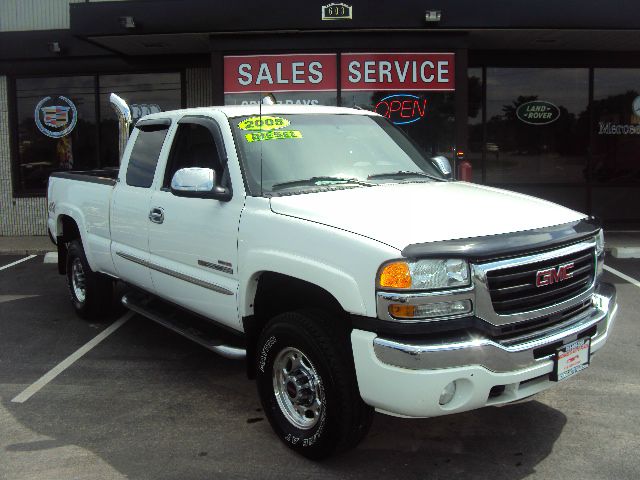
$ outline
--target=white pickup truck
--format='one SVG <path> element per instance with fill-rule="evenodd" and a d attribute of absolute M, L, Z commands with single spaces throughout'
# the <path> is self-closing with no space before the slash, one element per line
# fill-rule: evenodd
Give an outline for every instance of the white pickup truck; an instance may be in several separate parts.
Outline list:
<path fill-rule="evenodd" d="M 449 162 L 442 157 L 430 158 L 397 128 L 375 113 L 348 108 L 255 105 L 189 109 L 152 114 L 138 121 L 123 152 L 120 170 L 53 173 L 48 186 L 48 228 L 58 247 L 60 273 L 65 274 L 76 313 L 89 318 L 105 313 L 113 301 L 115 280 L 128 286 L 123 304 L 224 356 L 246 360 L 248 375 L 256 380 L 263 408 L 278 437 L 299 454 L 318 459 L 354 446 L 366 435 L 375 411 L 403 417 L 431 417 L 521 401 L 586 368 L 609 336 L 617 309 L 615 287 L 601 282 L 604 253 L 603 231 L 592 218 L 548 202 L 520 194 L 452 180 Z M 126 106 L 119 107 L 126 121 Z"/>

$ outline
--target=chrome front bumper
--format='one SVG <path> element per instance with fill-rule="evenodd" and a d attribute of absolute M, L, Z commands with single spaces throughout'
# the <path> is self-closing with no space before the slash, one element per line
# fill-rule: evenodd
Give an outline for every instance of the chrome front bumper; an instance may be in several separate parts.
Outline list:
<path fill-rule="evenodd" d="M 550 360 L 554 354 L 554 346 L 560 346 L 586 336 L 591 337 L 591 353 L 596 352 L 605 342 L 609 334 L 617 312 L 616 291 L 613 285 L 601 283 L 596 286 L 592 299 L 592 305 L 585 311 L 562 323 L 533 333 L 506 340 L 466 337 L 426 343 L 413 343 L 377 337 L 373 340 L 373 349 L 378 360 L 384 364 L 411 370 L 442 369 L 469 366 L 480 366 L 497 373 L 510 372 L 540 365 Z"/>

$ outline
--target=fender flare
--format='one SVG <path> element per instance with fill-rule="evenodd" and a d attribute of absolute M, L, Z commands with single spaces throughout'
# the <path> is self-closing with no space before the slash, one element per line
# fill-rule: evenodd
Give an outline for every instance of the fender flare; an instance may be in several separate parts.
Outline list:
<path fill-rule="evenodd" d="M 365 304 L 357 281 L 345 271 L 309 258 L 299 256 L 276 250 L 255 250 L 247 253 L 242 262 L 246 265 L 252 265 L 251 271 L 241 268 L 246 273 L 240 277 L 240 296 L 239 301 L 240 317 L 248 316 L 253 314 L 253 305 L 259 279 L 262 273 L 267 272 L 277 273 L 308 282 L 323 289 L 333 296 L 345 311 L 353 314 L 367 315 Z"/>

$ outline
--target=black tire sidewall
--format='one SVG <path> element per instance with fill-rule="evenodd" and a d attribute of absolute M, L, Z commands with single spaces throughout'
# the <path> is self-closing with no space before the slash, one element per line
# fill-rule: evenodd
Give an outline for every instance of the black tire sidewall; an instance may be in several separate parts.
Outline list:
<path fill-rule="evenodd" d="M 264 411 L 274 431 L 287 446 L 310 458 L 323 458 L 335 447 L 339 433 L 339 408 L 338 393 L 333 380 L 330 367 L 325 360 L 321 350 L 301 327 L 289 322 L 277 322 L 263 331 L 258 345 L 257 356 L 257 385 Z M 321 417 L 316 425 L 310 429 L 304 430 L 292 425 L 283 414 L 274 394 L 272 374 L 274 360 L 281 351 L 289 346 L 301 351 L 309 359 L 320 378 L 322 386 L 323 406 Z"/>
<path fill-rule="evenodd" d="M 67 283 L 71 301 L 76 311 L 80 316 L 85 317 L 89 315 L 89 304 L 91 291 L 90 286 L 90 280 L 91 270 L 89 266 L 81 244 L 76 241 L 74 241 L 68 246 L 66 271 L 67 273 Z M 85 276 L 85 288 L 86 294 L 84 302 L 80 301 L 77 297 L 74 291 L 72 282 L 73 270 L 73 263 L 76 258 L 79 259 L 82 265 Z"/>

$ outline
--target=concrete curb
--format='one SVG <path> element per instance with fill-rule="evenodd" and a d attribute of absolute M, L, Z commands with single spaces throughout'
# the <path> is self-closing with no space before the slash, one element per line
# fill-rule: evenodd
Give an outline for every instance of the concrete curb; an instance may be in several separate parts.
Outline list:
<path fill-rule="evenodd" d="M 43 255 L 52 251 L 57 251 L 57 247 L 53 243 L 48 236 L 10 236 L 8 237 L 0 237 L 0 255 Z"/>
<path fill-rule="evenodd" d="M 0 249 L 0 255 L 44 255 L 49 252 L 56 251 L 49 249 Z"/>
<path fill-rule="evenodd" d="M 640 258 L 640 247 L 613 247 L 610 252 L 612 257 L 620 259 Z"/>

